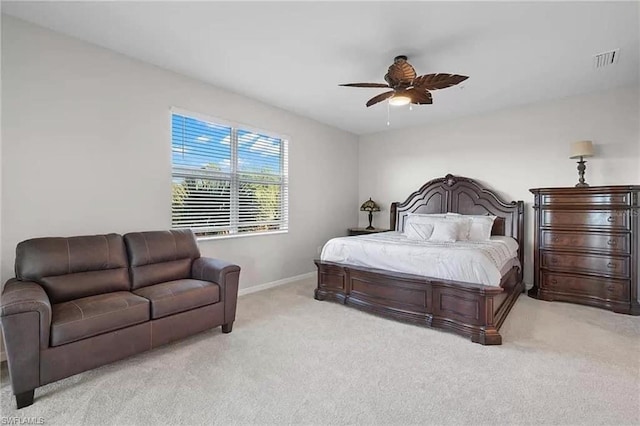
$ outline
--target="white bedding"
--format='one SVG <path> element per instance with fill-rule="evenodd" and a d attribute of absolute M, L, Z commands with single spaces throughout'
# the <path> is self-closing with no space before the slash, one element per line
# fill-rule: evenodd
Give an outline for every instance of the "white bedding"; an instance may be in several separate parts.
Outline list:
<path fill-rule="evenodd" d="M 472 241 L 438 242 L 410 240 L 400 232 L 386 232 L 352 237 L 341 237 L 332 239 L 325 244 L 321 256 L 322 261 L 342 263 L 449 280 L 481 284 L 489 286 L 499 286 L 503 272 L 517 263 L 518 242 L 510 237 L 492 236 L 489 241 Z"/>

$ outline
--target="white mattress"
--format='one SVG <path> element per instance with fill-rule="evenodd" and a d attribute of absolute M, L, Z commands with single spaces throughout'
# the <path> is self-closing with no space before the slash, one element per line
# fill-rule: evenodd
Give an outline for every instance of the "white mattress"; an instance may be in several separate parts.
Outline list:
<path fill-rule="evenodd" d="M 326 261 L 380 269 L 442 279 L 480 284 L 488 286 L 499 286 L 503 273 L 509 270 L 514 264 L 518 264 L 517 258 L 518 244 L 516 240 L 510 237 L 493 236 L 490 241 L 474 241 L 434 242 L 409 240 L 401 232 L 385 232 L 375 234 L 352 237 L 341 237 L 332 239 L 325 244 L 321 254 L 321 260 Z"/>

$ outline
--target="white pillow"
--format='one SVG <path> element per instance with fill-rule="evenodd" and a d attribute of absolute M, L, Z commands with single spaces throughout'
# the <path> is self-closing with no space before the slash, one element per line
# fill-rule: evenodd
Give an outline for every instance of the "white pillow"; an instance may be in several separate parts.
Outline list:
<path fill-rule="evenodd" d="M 405 226 L 405 230 L 404 234 L 408 239 L 413 240 L 420 240 L 424 241 L 428 240 L 433 232 L 434 226 L 433 224 L 420 223 L 412 222 L 408 222 Z"/>
<path fill-rule="evenodd" d="M 446 220 L 447 219 L 435 222 L 433 231 L 428 241 L 447 242 L 455 242 L 457 239 L 459 233 L 460 221 Z"/>
<path fill-rule="evenodd" d="M 404 234 L 410 239 L 423 239 L 417 235 L 428 233 L 430 235 L 432 231 L 424 230 L 416 234 L 415 229 L 412 229 L 413 225 L 418 224 L 435 226 L 435 223 L 444 220 L 458 223 L 458 233 L 455 240 L 468 240 L 471 225 L 471 221 L 467 216 L 451 213 L 417 214 L 413 213 L 409 213 L 405 223 Z"/>
<path fill-rule="evenodd" d="M 447 213 L 446 220 L 453 221 L 457 222 L 459 224 L 458 231 L 457 240 L 463 241 L 464 240 L 468 240 L 471 226 L 471 220 L 469 217 L 461 215 L 454 213 Z"/>
<path fill-rule="evenodd" d="M 408 214 L 405 223 L 405 234 L 410 224 L 426 224 L 433 225 L 434 222 L 438 220 L 445 220 L 445 215 L 440 216 L 426 215 Z"/>
<path fill-rule="evenodd" d="M 424 215 L 408 214 L 406 220 L 404 228 L 404 234 L 408 239 L 417 240 L 428 240 L 433 230 L 434 222 L 438 220 L 444 220 L 444 217 L 434 217 L 430 215 Z"/>
<path fill-rule="evenodd" d="M 491 232 L 496 216 L 474 216 L 470 218 L 471 220 L 471 224 L 469 234 L 469 241 L 485 241 L 490 240 L 491 236 Z"/>
<path fill-rule="evenodd" d="M 436 218 L 442 218 L 446 217 L 447 213 L 408 213 L 408 215 L 406 216 L 413 217 L 417 217 Z"/>
<path fill-rule="evenodd" d="M 464 215 L 464 217 L 471 218 L 471 219 L 478 218 L 484 219 L 485 218 L 490 218 L 493 220 L 494 220 L 498 217 L 497 216 L 491 215 Z"/>

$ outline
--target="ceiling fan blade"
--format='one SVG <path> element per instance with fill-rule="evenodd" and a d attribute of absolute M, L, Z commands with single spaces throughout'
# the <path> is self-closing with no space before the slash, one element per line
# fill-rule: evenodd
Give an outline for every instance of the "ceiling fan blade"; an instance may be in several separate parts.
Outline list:
<path fill-rule="evenodd" d="M 339 86 L 351 87 L 372 88 L 389 88 L 388 84 L 380 83 L 352 83 L 348 84 L 340 84 Z"/>
<path fill-rule="evenodd" d="M 396 92 L 392 90 L 392 91 L 385 92 L 374 97 L 367 101 L 366 106 L 369 107 L 380 102 L 385 100 L 391 97 Z"/>
<path fill-rule="evenodd" d="M 420 76 L 413 79 L 412 84 L 413 87 L 427 90 L 434 90 L 446 88 L 456 85 L 469 78 L 466 76 L 454 74 L 440 73 L 438 74 L 429 74 Z"/>
<path fill-rule="evenodd" d="M 411 103 L 423 105 L 424 104 L 432 104 L 433 102 L 431 93 L 428 91 L 423 89 L 411 88 L 412 89 L 407 89 L 404 93 L 411 98 Z"/>

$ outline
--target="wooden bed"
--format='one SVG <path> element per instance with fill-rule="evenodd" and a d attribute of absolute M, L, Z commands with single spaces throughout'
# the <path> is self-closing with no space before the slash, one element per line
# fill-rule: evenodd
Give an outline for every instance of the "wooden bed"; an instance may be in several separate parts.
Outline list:
<path fill-rule="evenodd" d="M 318 282 L 314 297 L 319 300 L 332 300 L 387 317 L 453 331 L 483 345 L 500 345 L 502 341 L 499 329 L 518 297 L 524 290 L 522 268 L 514 267 L 504 274 L 499 287 L 450 281 L 377 269 L 315 260 L 318 270 Z M 448 175 L 443 178 L 431 180 L 401 203 L 391 203 L 391 230 L 403 231 L 407 213 L 442 213 L 449 212 L 480 215 L 488 214 L 497 216 L 491 234 L 514 237 L 519 243 L 519 262 L 523 266 L 524 210 L 522 201 L 505 202 L 494 192 L 469 178 Z"/>

